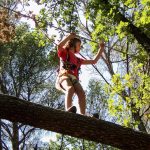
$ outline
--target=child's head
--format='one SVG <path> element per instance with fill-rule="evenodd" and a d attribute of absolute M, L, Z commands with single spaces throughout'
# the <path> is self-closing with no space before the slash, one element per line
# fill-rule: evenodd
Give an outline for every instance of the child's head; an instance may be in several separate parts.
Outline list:
<path fill-rule="evenodd" d="M 78 38 L 72 38 L 74 39 L 70 39 L 67 44 L 66 48 L 69 49 L 73 49 L 75 53 L 79 53 L 81 45 L 81 40 Z"/>

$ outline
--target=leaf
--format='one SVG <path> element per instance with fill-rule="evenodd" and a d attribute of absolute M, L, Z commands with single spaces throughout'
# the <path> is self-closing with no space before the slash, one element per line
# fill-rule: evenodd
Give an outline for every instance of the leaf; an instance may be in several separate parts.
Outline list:
<path fill-rule="evenodd" d="M 125 74 L 125 77 L 124 77 L 126 81 L 129 81 L 131 77 L 129 74 Z"/>

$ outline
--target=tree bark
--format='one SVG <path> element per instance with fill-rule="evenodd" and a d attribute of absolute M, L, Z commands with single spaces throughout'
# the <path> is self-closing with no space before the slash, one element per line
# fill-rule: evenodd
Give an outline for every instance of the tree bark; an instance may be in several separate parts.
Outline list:
<path fill-rule="evenodd" d="M 140 132 L 135 131 L 129 128 L 126 128 L 107 121 L 99 120 L 89 117 L 77 114 L 75 114 L 59 110 L 54 109 L 29 102 L 20 99 L 12 96 L 4 95 L 0 94 L 0 118 L 5 119 L 7 119 L 14 122 L 20 122 L 24 124 L 26 124 L 39 128 L 56 132 L 84 139 L 102 143 L 105 144 L 113 146 L 118 148 L 132 150 L 138 149 L 139 150 L 149 150 L 150 148 L 150 135 Z"/>
<path fill-rule="evenodd" d="M 0 150 L 2 150 L 2 122 L 0 118 Z"/>
<path fill-rule="evenodd" d="M 13 150 L 19 150 L 19 138 L 18 127 L 18 123 L 16 122 L 14 122 L 12 123 L 13 127 L 13 131 L 12 144 Z"/>

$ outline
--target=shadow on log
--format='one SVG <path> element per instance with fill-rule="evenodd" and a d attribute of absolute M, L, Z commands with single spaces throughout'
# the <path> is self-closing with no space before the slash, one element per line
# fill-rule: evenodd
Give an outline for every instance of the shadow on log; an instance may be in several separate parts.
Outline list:
<path fill-rule="evenodd" d="M 60 133 L 67 135 L 93 141 L 102 143 L 108 145 L 110 145 L 121 149 L 146 150 L 150 150 L 150 135 L 140 132 L 135 131 L 129 128 L 126 128 L 119 125 L 117 125 L 113 123 L 101 120 L 97 120 L 93 118 L 63 111 L 54 109 L 33 103 L 22 100 L 12 96 L 4 95 L 0 94 L 0 118 L 9 120 L 15 122 L 19 122 L 28 125 L 34 126 L 34 127 L 43 129 Z"/>

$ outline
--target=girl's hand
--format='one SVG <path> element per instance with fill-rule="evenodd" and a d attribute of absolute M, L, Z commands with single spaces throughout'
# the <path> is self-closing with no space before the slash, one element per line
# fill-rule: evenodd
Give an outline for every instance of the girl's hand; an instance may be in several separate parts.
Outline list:
<path fill-rule="evenodd" d="M 76 37 L 76 33 L 70 33 L 69 36 L 70 39 L 72 39 Z"/>
<path fill-rule="evenodd" d="M 104 40 L 100 40 L 99 46 L 100 48 L 104 48 L 105 45 Z"/>

